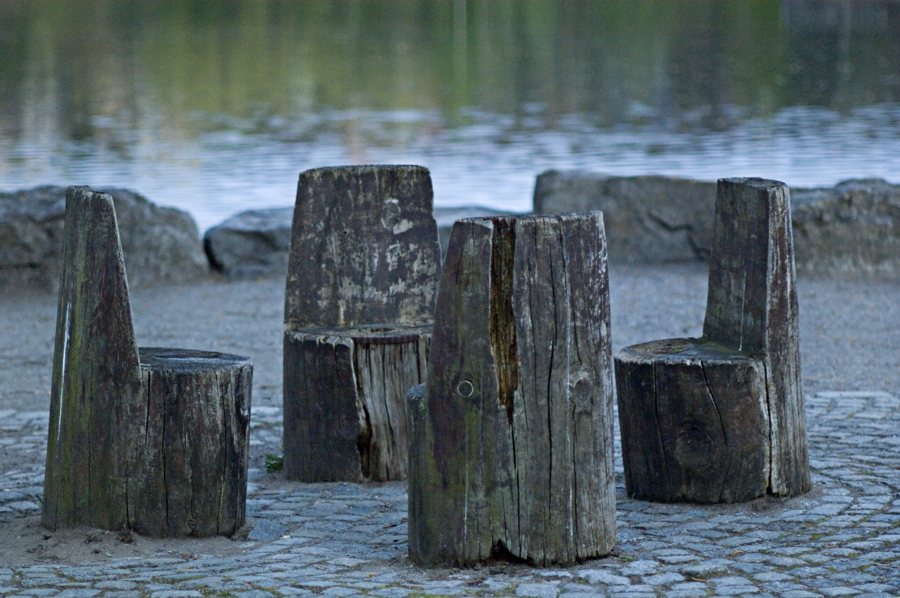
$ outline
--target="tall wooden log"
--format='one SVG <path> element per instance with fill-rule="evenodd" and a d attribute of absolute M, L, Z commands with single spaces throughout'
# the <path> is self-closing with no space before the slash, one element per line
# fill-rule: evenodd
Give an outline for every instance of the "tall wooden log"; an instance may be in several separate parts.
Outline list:
<path fill-rule="evenodd" d="M 127 286 L 112 197 L 83 188 L 68 189 L 64 263 L 58 311 L 42 523 L 50 529 L 82 524 L 112 530 L 128 528 L 147 535 L 164 537 L 230 535 L 243 524 L 245 509 L 252 364 L 248 358 L 218 353 L 169 349 L 136 349 Z"/>
<path fill-rule="evenodd" d="M 141 373 L 133 326 L 120 241 L 111 197 L 94 193 L 88 188 L 70 188 L 67 193 L 63 254 L 64 260 L 58 306 L 43 509 L 43 524 L 50 529 L 83 524 L 105 529 L 118 529 L 127 524 L 128 480 L 132 467 L 127 458 L 133 451 L 128 425 L 141 419 Z"/>
<path fill-rule="evenodd" d="M 716 219 L 703 338 L 648 342 L 623 349 L 615 358 L 617 392 L 627 493 L 637 498 L 662 501 L 721 502 L 746 501 L 764 495 L 793 496 L 809 491 L 810 484 L 804 408 L 800 382 L 799 339 L 797 325 L 798 306 L 791 235 L 789 191 L 782 183 L 757 179 L 721 179 L 718 184 Z"/>
<path fill-rule="evenodd" d="M 427 169 L 414 166 L 366 166 L 310 170 L 300 174 L 293 223 L 285 306 L 284 363 L 284 468 L 287 478 L 308 482 L 406 479 L 408 466 L 405 393 L 411 386 L 424 382 L 426 353 L 430 335 L 440 258 L 430 176 Z"/>
<path fill-rule="evenodd" d="M 766 374 L 766 395 L 771 421 L 770 431 L 772 456 L 770 466 L 770 493 L 779 496 L 794 496 L 807 492 L 811 487 L 804 402 L 802 391 L 799 346 L 799 307 L 797 293 L 789 189 L 782 183 L 758 179 L 722 179 L 718 185 L 717 210 L 706 314 L 703 334 L 705 339 L 759 357 L 764 363 Z"/>
<path fill-rule="evenodd" d="M 615 512 L 607 261 L 601 213 L 461 220 L 454 225 L 439 290 L 425 393 L 410 393 L 409 547 L 411 560 L 423 565 L 471 565 L 498 557 L 511 557 L 541 566 L 607 555 L 615 542 Z"/>

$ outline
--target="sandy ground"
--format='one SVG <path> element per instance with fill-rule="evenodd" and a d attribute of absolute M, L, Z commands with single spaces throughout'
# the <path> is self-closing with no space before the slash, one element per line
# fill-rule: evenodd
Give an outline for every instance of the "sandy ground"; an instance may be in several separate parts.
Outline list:
<path fill-rule="evenodd" d="M 253 406 L 281 406 L 281 339 L 284 292 L 283 280 L 228 282 L 209 280 L 195 285 L 131 290 L 132 306 L 138 345 L 213 350 L 250 356 L 254 362 Z M 900 394 L 900 281 L 870 282 L 802 279 L 798 282 L 801 316 L 800 325 L 803 383 L 806 394 L 827 390 L 876 390 Z M 663 338 L 700 335 L 706 300 L 706 267 L 696 266 L 613 268 L 610 274 L 613 352 L 632 343 Z M 0 410 L 34 411 L 48 410 L 57 302 L 57 297 L 48 294 L 8 293 L 0 298 Z M 163 553 L 233 554 L 242 544 L 222 538 L 211 540 L 152 540 L 141 538 L 123 543 L 116 533 L 80 528 L 51 533 L 39 526 L 39 516 L 11 517 L 0 517 L 0 547 L 15 546 L 16 557 L 24 562 L 85 562 L 101 552 L 114 552 L 119 558 L 157 556 Z M 42 455 L 0 449 L 0 475 L 42 462 Z M 264 470 L 265 452 L 280 452 L 281 446 L 254 446 L 250 466 Z M 277 474 L 263 477 L 261 486 L 287 483 Z"/>

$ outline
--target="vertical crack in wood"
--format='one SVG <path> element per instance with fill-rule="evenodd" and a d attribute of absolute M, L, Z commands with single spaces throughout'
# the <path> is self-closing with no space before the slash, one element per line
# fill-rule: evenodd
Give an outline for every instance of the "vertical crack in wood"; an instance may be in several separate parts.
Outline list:
<path fill-rule="evenodd" d="M 161 410 L 161 432 L 162 444 L 160 452 L 162 456 L 162 474 L 161 478 L 163 485 L 163 492 L 165 505 L 164 518 L 166 528 L 165 535 L 167 535 L 171 527 L 169 520 L 169 498 L 168 477 L 169 473 L 167 465 L 168 448 L 167 437 L 167 419 L 166 406 L 164 403 Z M 165 395 L 163 394 L 161 399 L 165 400 Z M 164 386 L 168 389 L 168 383 Z"/>
<path fill-rule="evenodd" d="M 378 468 L 384 470 L 384 478 L 389 480 L 394 469 L 394 457 L 392 447 L 398 446 L 395 441 L 396 432 L 394 428 L 391 408 L 392 398 L 390 391 L 393 386 L 391 376 L 395 370 L 389 366 L 388 362 L 395 363 L 399 367 L 403 362 L 400 354 L 403 344 L 394 345 L 375 345 L 374 350 L 380 353 L 380 362 L 381 370 L 375 382 L 380 388 L 380 396 L 373 400 L 380 400 L 383 413 L 381 419 L 387 435 L 383 438 L 375 438 L 376 446 L 371 449 L 374 453 L 377 449 L 379 456 Z M 378 440 L 383 441 L 383 447 L 378 446 Z"/>
<path fill-rule="evenodd" d="M 722 485 L 719 490 L 717 502 L 723 502 L 722 498 L 726 488 L 729 484 L 728 482 L 734 455 L 733 447 L 729 447 L 729 440 L 721 410 L 720 410 L 708 378 L 705 364 L 701 360 L 699 362 L 705 385 L 711 401 L 715 409 L 725 443 L 725 448 L 728 452 L 729 457 L 722 480 Z"/>
<path fill-rule="evenodd" d="M 769 373 L 768 360 L 763 358 L 762 363 L 765 385 L 764 389 L 766 405 L 768 410 L 767 426 L 767 430 L 769 438 L 769 473 L 767 481 L 767 494 L 778 495 L 775 490 L 775 478 L 778 467 L 776 445 L 778 436 L 777 432 L 779 424 L 777 411 L 772 404 L 772 398 L 769 391 Z"/>
<path fill-rule="evenodd" d="M 234 425 L 234 433 L 230 424 L 237 424 L 239 405 L 237 401 L 231 406 L 234 410 L 229 409 L 228 396 L 237 397 L 238 378 L 236 371 L 226 371 L 230 384 L 230 392 L 220 393 L 219 402 L 223 420 L 222 425 L 223 434 L 222 439 L 229 443 L 238 437 L 236 430 L 238 426 Z M 216 515 L 216 535 L 220 535 L 222 531 L 222 519 L 225 512 L 225 495 L 228 466 L 228 455 L 227 444 L 223 443 L 219 446 L 226 448 L 221 452 L 222 458 L 221 475 L 219 479 L 219 490 L 218 511 Z M 222 390 L 222 372 L 216 372 L 216 388 Z"/>
<path fill-rule="evenodd" d="M 739 322 L 739 342 L 738 351 L 743 351 L 743 340 L 745 316 L 746 294 L 746 281 L 747 273 L 745 268 L 742 272 L 742 284 L 741 307 Z"/>
<path fill-rule="evenodd" d="M 513 258 L 515 250 L 515 220 L 496 219 L 493 223 L 495 228 L 492 243 L 490 288 L 490 347 L 494 362 L 499 389 L 498 398 L 501 406 L 505 408 L 510 427 L 513 422 L 514 396 L 519 384 L 518 375 L 519 370 L 513 297 Z"/>
<path fill-rule="evenodd" d="M 353 355 L 352 362 L 357 372 L 355 378 L 357 394 L 356 399 L 359 424 L 359 431 L 357 439 L 357 448 L 360 458 L 360 467 L 363 476 L 371 478 L 374 466 L 372 455 L 372 443 L 373 433 L 370 414 L 367 403 L 366 383 L 371 381 L 371 356 L 370 352 L 372 345 L 354 342 L 352 349 Z"/>
<path fill-rule="evenodd" d="M 491 239 L 489 321 L 489 343 L 497 384 L 497 399 L 499 407 L 506 413 L 511 449 L 510 454 L 517 497 L 521 497 L 520 480 L 517 464 L 516 437 L 514 422 L 515 395 L 519 387 L 519 374 L 520 368 L 518 351 L 514 301 L 514 285 L 513 268 L 516 245 L 515 219 L 492 218 L 493 229 Z M 492 539 L 488 554 L 478 556 L 481 558 L 501 558 L 496 555 L 512 555 L 502 537 Z M 489 419 L 485 418 L 483 422 L 481 447 L 492 446 L 493 442 L 487 442 L 487 436 L 495 433 L 489 425 Z M 516 529 L 521 531 L 521 509 L 517 500 L 516 509 Z M 489 456 L 482 454 L 479 458 L 483 464 Z M 520 536 L 515 544 L 522 545 L 522 540 Z M 506 536 L 506 531 L 499 531 L 500 536 Z M 506 528 L 507 523 L 501 523 L 500 528 Z"/>
<path fill-rule="evenodd" d="M 660 410 L 659 383 L 657 376 L 657 365 L 651 362 L 650 367 L 652 375 L 652 381 L 654 408 L 656 422 L 654 428 L 656 432 L 658 441 L 659 451 L 662 461 L 662 471 L 666 477 L 667 487 L 669 493 L 673 487 L 672 476 L 674 472 L 669 467 L 667 461 L 667 454 L 665 448 L 666 445 L 663 440 L 662 435 Z M 653 471 L 652 466 L 648 466 L 647 471 Z"/>

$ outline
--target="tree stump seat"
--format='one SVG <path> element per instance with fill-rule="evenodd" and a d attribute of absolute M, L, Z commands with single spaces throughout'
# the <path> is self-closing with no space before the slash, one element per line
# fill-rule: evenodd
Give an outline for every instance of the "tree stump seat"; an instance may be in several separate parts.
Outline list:
<path fill-rule="evenodd" d="M 286 422 L 292 430 L 291 454 L 320 455 L 316 458 L 289 459 L 289 476 L 304 480 L 357 480 L 361 477 L 377 480 L 398 480 L 407 478 L 408 469 L 405 403 L 398 400 L 407 390 L 425 379 L 427 354 L 432 325 L 387 324 L 355 327 L 313 327 L 285 331 L 285 357 L 292 365 L 294 375 L 286 379 L 285 387 L 290 396 L 315 397 L 315 401 L 295 401 Z"/>
<path fill-rule="evenodd" d="M 248 467 L 252 364 L 249 358 L 222 353 L 180 349 L 136 347 L 125 272 L 112 197 L 77 186 L 67 191 L 63 273 L 59 296 L 42 522 L 49 530 L 81 524 L 109 530 L 130 529 L 146 536 L 164 537 L 231 535 L 244 524 Z"/>
<path fill-rule="evenodd" d="M 614 357 L 626 492 L 634 498 L 667 502 L 730 503 L 751 500 L 763 495 L 794 496 L 809 491 L 810 481 L 805 416 L 801 386 L 796 290 L 788 188 L 777 181 L 735 178 L 719 180 L 706 312 L 702 338 L 653 341 L 625 348 Z"/>
<path fill-rule="evenodd" d="M 358 481 L 364 478 L 381 481 L 406 479 L 409 468 L 405 395 L 409 388 L 424 381 L 440 260 L 437 226 L 433 217 L 433 195 L 429 170 L 415 166 L 361 166 L 313 169 L 300 174 L 292 228 L 285 305 L 284 357 L 284 471 L 287 478 L 307 482 Z"/>
<path fill-rule="evenodd" d="M 613 423 L 608 281 L 603 216 L 599 213 L 463 219 L 454 223 L 439 289 L 427 381 L 408 392 L 410 425 L 409 546 L 411 561 L 428 566 L 471 566 L 496 559 L 520 560 L 539 566 L 571 563 L 608 554 L 615 542 L 615 505 L 613 455 Z"/>

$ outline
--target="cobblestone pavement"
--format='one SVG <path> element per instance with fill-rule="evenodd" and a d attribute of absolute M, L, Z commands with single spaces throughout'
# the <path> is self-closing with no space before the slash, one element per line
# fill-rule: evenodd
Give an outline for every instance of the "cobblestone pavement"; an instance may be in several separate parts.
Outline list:
<path fill-rule="evenodd" d="M 900 399 L 884 392 L 824 392 L 806 398 L 814 488 L 808 495 L 788 500 L 764 498 L 742 505 L 714 506 L 659 504 L 632 500 L 624 495 L 620 457 L 617 452 L 618 540 L 614 555 L 568 568 L 536 569 L 522 565 L 498 564 L 472 569 L 420 569 L 407 561 L 406 484 L 298 484 L 252 469 L 247 511 L 252 528 L 229 557 L 161 552 L 148 558 L 115 559 L 100 553 L 94 563 L 76 566 L 54 563 L 17 567 L 0 564 L 0 595 L 61 598 L 122 597 L 183 598 L 209 596 L 252 598 L 319 594 L 330 597 L 363 596 L 398 598 L 428 596 L 523 596 L 539 598 L 740 596 L 800 598 L 823 596 L 900 596 Z M 31 465 L 0 475 L 0 524 L 39 513 L 43 467 Z M 46 441 L 47 412 L 0 411 L 0 450 L 19 451 L 37 461 Z M 257 449 L 280 445 L 281 409 L 264 406 L 254 411 L 251 441 Z"/>

